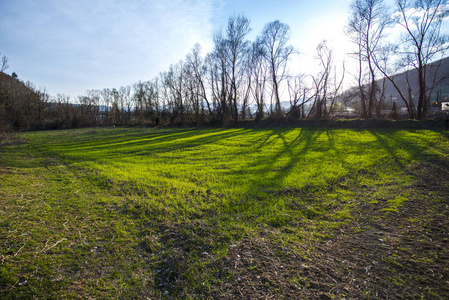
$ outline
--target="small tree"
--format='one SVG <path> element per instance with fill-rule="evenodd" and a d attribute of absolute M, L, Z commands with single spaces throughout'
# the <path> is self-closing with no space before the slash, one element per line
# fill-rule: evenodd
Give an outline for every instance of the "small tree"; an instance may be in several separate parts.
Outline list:
<path fill-rule="evenodd" d="M 343 73 L 340 80 L 337 82 L 337 75 L 332 56 L 333 51 L 327 46 L 327 42 L 323 40 L 317 47 L 317 59 L 319 60 L 322 70 L 317 74 L 319 75 L 313 77 L 314 90 L 315 90 L 313 97 L 314 101 L 311 109 L 309 115 L 313 114 L 315 118 L 319 119 L 324 118 L 329 118 L 329 117 L 333 110 L 338 93 L 342 86 L 345 71 L 343 65 Z"/>
<path fill-rule="evenodd" d="M 1 60 L 0 72 L 3 72 L 9 67 L 8 62 L 8 58 L 5 56 L 3 56 Z M 0 54 L 1 56 L 1 52 Z"/>

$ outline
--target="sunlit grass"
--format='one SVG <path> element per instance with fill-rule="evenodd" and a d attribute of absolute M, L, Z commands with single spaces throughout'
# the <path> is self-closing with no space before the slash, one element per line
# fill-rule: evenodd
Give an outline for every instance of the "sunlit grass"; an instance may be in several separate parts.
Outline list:
<path fill-rule="evenodd" d="M 396 172 L 414 160 L 444 153 L 445 149 L 440 141 L 441 135 L 435 132 L 421 131 L 294 129 L 239 129 L 165 130 L 139 129 L 107 129 L 30 133 L 23 135 L 32 142 L 36 150 L 62 159 L 71 166 L 94 171 L 93 180 L 97 180 L 100 185 L 105 182 L 120 191 L 129 192 L 131 187 L 134 194 L 141 195 L 142 200 L 165 211 L 164 217 L 173 220 L 210 212 L 234 217 L 242 214 L 251 222 L 265 222 L 268 218 L 297 219 L 298 212 L 289 208 L 291 202 L 303 201 L 301 191 L 312 186 L 324 190 L 336 180 L 360 177 L 364 184 L 369 185 L 373 179 L 387 182 L 394 179 Z"/>
<path fill-rule="evenodd" d="M 0 191 L 2 210 L 0 215 L 1 245 L 7 248 L 5 264 L 0 267 L 4 280 L 0 286 L 13 290 L 20 282 L 29 282 L 12 297 L 38 295 L 46 291 L 69 289 L 62 299 L 77 296 L 77 286 L 83 286 L 86 295 L 104 298 L 134 297 L 144 289 L 149 289 L 158 296 L 170 287 L 158 288 L 158 280 L 164 277 L 157 270 L 173 268 L 172 264 L 179 264 L 178 271 L 191 284 L 188 288 L 200 291 L 217 283 L 213 261 L 226 256 L 230 244 L 238 242 L 243 236 L 256 236 L 263 231 L 272 232 L 269 238 L 283 244 L 290 243 L 291 249 L 303 242 L 311 243 L 330 237 L 334 229 L 354 219 L 353 209 L 363 204 L 384 203 L 386 212 L 396 213 L 407 200 L 407 195 L 399 195 L 400 188 L 416 179 L 407 170 L 408 165 L 427 160 L 436 160 L 449 154 L 449 141 L 445 132 L 432 131 L 327 129 L 323 128 L 192 129 L 104 128 L 21 133 L 20 137 L 26 139 L 26 143 L 0 149 Z M 49 293 L 48 297 L 58 298 L 61 292 Z M 178 290 L 172 286 L 170 294 L 177 295 Z M 179 257 L 179 246 L 185 252 Z M 76 284 L 71 281 L 70 276 L 74 276 Z"/>

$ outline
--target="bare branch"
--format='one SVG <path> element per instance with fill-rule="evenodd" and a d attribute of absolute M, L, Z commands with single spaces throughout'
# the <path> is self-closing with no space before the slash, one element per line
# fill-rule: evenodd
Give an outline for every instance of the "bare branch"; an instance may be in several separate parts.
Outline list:
<path fill-rule="evenodd" d="M 4 72 L 7 68 L 8 70 L 9 65 L 8 64 L 8 58 L 5 56 L 3 56 L 1 60 L 2 61 L 1 63 L 0 72 Z M 0 54 L 1 56 L 1 52 Z"/>

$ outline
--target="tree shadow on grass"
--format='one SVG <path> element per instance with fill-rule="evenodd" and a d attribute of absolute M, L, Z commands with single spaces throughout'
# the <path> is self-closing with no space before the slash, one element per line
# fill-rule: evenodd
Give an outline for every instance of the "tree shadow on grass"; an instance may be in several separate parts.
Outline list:
<path fill-rule="evenodd" d="M 325 132 L 323 129 L 313 128 L 302 128 L 299 132 L 293 139 L 289 140 L 285 137 L 292 132 L 289 130 L 277 130 L 275 133 L 276 138 L 264 145 L 259 145 L 258 148 L 270 147 L 271 145 L 279 142 L 283 145 L 278 147 L 273 151 L 269 152 L 261 157 L 241 167 L 241 170 L 258 168 L 258 173 L 264 174 L 265 179 L 272 183 L 276 183 L 281 181 L 285 178 L 289 176 L 295 167 L 310 151 L 319 151 L 323 152 L 331 149 L 318 144 L 317 143 L 318 138 Z M 259 181 L 252 181 L 248 187 L 247 192 L 249 195 L 253 191 L 259 191 L 261 187 Z M 275 166 L 281 162 L 282 167 L 277 167 Z M 317 150 L 318 146 L 322 146 L 319 150 Z"/>
<path fill-rule="evenodd" d="M 125 157 L 141 156 L 165 153 L 177 150 L 184 151 L 196 147 L 215 143 L 218 141 L 244 134 L 245 130 L 241 129 L 229 130 L 216 129 L 198 130 L 195 129 L 172 133 L 167 132 L 135 135 L 131 138 L 125 137 L 111 139 L 101 137 L 84 142 L 61 143 L 57 146 L 52 145 L 48 146 L 44 145 L 41 151 L 49 151 L 49 154 L 63 158 L 67 158 L 72 162 L 80 162 L 93 160 L 112 161 Z"/>
<path fill-rule="evenodd" d="M 424 178 L 420 173 L 419 168 L 409 168 L 411 161 L 414 166 L 424 163 L 427 165 L 431 165 L 433 170 L 440 170 L 445 173 L 449 173 L 449 160 L 447 159 L 449 155 L 449 149 L 436 146 L 413 140 L 405 134 L 401 134 L 402 130 L 368 130 L 376 139 L 398 166 L 407 173 L 423 180 L 430 177 L 428 173 Z M 409 158 L 406 160 L 397 153 L 399 151 L 404 151 Z M 431 149 L 446 154 L 440 155 L 429 153 Z M 449 141 L 449 137 L 442 132 L 441 137 Z M 414 132 L 409 130 L 407 133 Z"/>
<path fill-rule="evenodd" d="M 396 139 L 391 137 L 393 136 L 391 135 L 387 136 L 383 136 L 376 130 L 369 130 L 370 134 L 372 134 L 376 139 L 380 146 L 385 149 L 389 156 L 393 159 L 396 164 L 402 168 L 404 168 L 404 164 L 403 163 L 399 158 L 396 153 L 396 148 L 399 146 Z M 393 141 L 395 145 L 391 146 L 390 145 L 390 144 L 388 140 Z"/>

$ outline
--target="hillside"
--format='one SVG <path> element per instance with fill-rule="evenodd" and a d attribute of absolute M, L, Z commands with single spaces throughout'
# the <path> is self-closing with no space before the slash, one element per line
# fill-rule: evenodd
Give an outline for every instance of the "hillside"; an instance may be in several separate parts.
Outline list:
<path fill-rule="evenodd" d="M 20 89 L 25 89 L 29 90 L 29 87 L 26 86 L 26 84 L 17 78 L 7 74 L 3 72 L 0 72 L 0 94 L 2 98 L 11 93 L 13 89 L 17 88 Z"/>
<path fill-rule="evenodd" d="M 0 131 L 10 130 L 13 128 L 28 128 L 37 124 L 41 121 L 42 115 L 43 107 L 39 92 L 35 88 L 30 82 L 25 83 L 18 79 L 0 71 Z"/>
<path fill-rule="evenodd" d="M 443 59 L 429 65 L 429 71 L 427 79 L 427 85 L 431 86 L 433 82 L 440 82 L 431 95 L 431 103 L 445 101 L 449 101 L 449 56 Z M 407 76 L 410 83 L 415 101 L 417 101 L 419 92 L 417 83 L 418 79 L 418 74 L 416 70 L 410 70 L 410 71 L 399 74 L 393 77 L 394 80 L 399 87 L 406 91 L 407 86 Z M 387 81 L 386 88 L 386 95 L 390 95 L 387 99 L 397 98 L 399 102 L 402 102 L 400 98 L 399 94 L 391 82 Z M 379 80 L 379 84 L 381 84 L 381 80 Z M 397 103 L 398 105 L 403 103 Z"/>
<path fill-rule="evenodd" d="M 434 81 L 439 83 L 432 92 L 431 97 L 431 103 L 442 102 L 449 101 L 449 57 L 437 61 L 429 65 L 429 70 L 427 78 L 427 85 L 431 86 Z M 417 105 L 419 90 L 417 80 L 418 82 L 418 74 L 416 70 L 411 70 L 392 76 L 392 77 L 396 84 L 404 95 L 408 94 L 408 88 L 407 79 L 410 84 L 412 97 L 415 99 L 415 105 Z M 386 79 L 385 88 L 385 97 L 387 108 L 390 108 L 394 101 L 398 107 L 405 107 L 404 103 L 396 89 L 390 81 Z M 353 87 L 343 93 L 343 97 L 350 98 L 352 102 L 357 99 L 358 91 L 356 87 Z M 383 79 L 379 79 L 377 83 L 380 88 L 383 84 Z"/>

